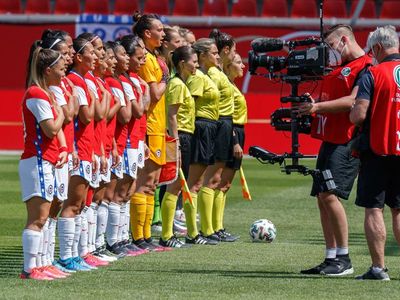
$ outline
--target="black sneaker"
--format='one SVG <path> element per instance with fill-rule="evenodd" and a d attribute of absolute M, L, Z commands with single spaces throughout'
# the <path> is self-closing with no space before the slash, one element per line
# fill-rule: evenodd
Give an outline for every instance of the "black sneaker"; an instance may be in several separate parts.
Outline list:
<path fill-rule="evenodd" d="M 321 269 L 321 275 L 334 276 L 342 276 L 352 274 L 354 273 L 349 255 L 337 255 L 332 264 L 327 265 L 322 271 Z"/>
<path fill-rule="evenodd" d="M 328 266 L 329 265 L 333 263 L 335 259 L 333 258 L 326 258 L 322 263 L 312 268 L 303 270 L 300 271 L 301 274 L 314 275 L 320 275 L 322 270 Z"/>
<path fill-rule="evenodd" d="M 204 237 L 200 234 L 198 234 L 195 238 L 191 238 L 188 236 L 185 237 L 185 243 L 188 244 L 209 245 L 217 245 L 218 243 L 218 241 L 211 240 Z"/>
<path fill-rule="evenodd" d="M 111 253 L 115 255 L 119 258 L 125 257 L 127 254 L 125 250 L 116 243 L 114 243 L 111 247 L 107 242 L 106 245 L 106 250 L 110 251 Z"/>
<path fill-rule="evenodd" d="M 355 277 L 355 279 L 360 280 L 374 280 L 389 281 L 390 279 L 390 278 L 387 272 L 389 271 L 387 270 L 389 269 L 385 268 L 379 272 L 378 273 L 374 272 L 372 267 L 370 267 L 368 271 L 365 273 L 361 275 Z"/>
<path fill-rule="evenodd" d="M 209 240 L 220 242 L 221 240 L 219 236 L 215 233 L 212 234 L 207 236 L 205 235 L 201 232 L 200 231 L 200 235 L 203 237 L 207 238 Z"/>
<path fill-rule="evenodd" d="M 185 245 L 185 243 L 184 243 L 178 239 L 174 234 L 171 238 L 165 241 L 161 238 L 159 240 L 159 245 L 163 247 L 178 248 L 186 248 L 190 245 Z"/>
<path fill-rule="evenodd" d="M 216 233 L 219 237 L 222 243 L 223 242 L 233 242 L 239 239 L 239 236 L 236 236 L 231 234 L 224 229 L 222 229 L 216 232 Z"/>

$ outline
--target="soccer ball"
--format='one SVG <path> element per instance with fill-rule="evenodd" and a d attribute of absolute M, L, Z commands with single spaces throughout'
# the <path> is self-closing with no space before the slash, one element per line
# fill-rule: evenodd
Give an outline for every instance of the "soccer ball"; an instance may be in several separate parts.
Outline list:
<path fill-rule="evenodd" d="M 249 232 L 251 238 L 253 242 L 264 242 L 271 243 L 276 237 L 277 232 L 276 229 L 275 225 L 270 221 L 266 219 L 262 219 L 255 221 L 251 226 Z"/>

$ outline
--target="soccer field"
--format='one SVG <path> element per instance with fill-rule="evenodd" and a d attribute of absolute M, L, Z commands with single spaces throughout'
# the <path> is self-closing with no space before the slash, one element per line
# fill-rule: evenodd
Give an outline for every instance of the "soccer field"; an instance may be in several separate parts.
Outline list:
<path fill-rule="evenodd" d="M 154 253 L 122 259 L 105 268 L 90 272 L 76 274 L 67 279 L 44 282 L 17 279 L 22 267 L 21 235 L 25 220 L 25 207 L 20 198 L 18 175 L 18 156 L 0 156 L 0 299 L 132 299 L 136 298 L 157 299 L 361 299 L 399 299 L 399 281 L 400 275 L 399 252 L 391 231 L 389 211 L 386 212 L 386 222 L 389 230 L 386 251 L 386 261 L 392 281 L 386 282 L 358 282 L 351 276 L 336 278 L 317 276 L 306 276 L 299 274 L 300 269 L 313 266 L 323 259 L 324 247 L 316 201 L 309 196 L 311 178 L 296 174 L 288 176 L 280 172 L 277 166 L 263 166 L 253 159 L 246 159 L 243 164 L 253 201 L 242 201 L 239 180 L 235 181 L 228 197 L 225 218 L 225 224 L 229 231 L 241 235 L 239 242 L 214 246 L 199 246 L 160 253 Z M 363 210 L 354 205 L 354 192 L 345 204 L 348 214 L 350 230 L 350 253 L 356 275 L 365 272 L 371 263 L 363 231 Z M 250 223 L 259 218 L 269 218 L 277 227 L 277 238 L 272 244 L 251 243 L 248 234 Z M 315 162 L 309 161 L 310 166 Z"/>

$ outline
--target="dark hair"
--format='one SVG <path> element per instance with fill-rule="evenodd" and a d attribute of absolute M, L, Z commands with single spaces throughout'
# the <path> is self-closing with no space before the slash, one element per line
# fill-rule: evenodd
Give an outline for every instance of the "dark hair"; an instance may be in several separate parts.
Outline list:
<path fill-rule="evenodd" d="M 57 38 L 61 39 L 65 41 L 65 40 L 69 35 L 70 34 L 65 31 L 61 30 L 57 30 L 47 29 L 43 31 L 41 38 L 41 40 L 43 40 L 51 38 Z"/>
<path fill-rule="evenodd" d="M 172 62 L 177 72 L 179 72 L 178 66 L 180 61 L 182 61 L 182 60 L 186 62 L 192 57 L 192 55 L 196 54 L 196 52 L 192 47 L 188 46 L 182 46 L 180 47 L 179 47 L 172 52 Z"/>
<path fill-rule="evenodd" d="M 210 32 L 209 37 L 209 38 L 214 39 L 219 52 L 225 47 L 228 46 L 229 50 L 230 49 L 234 46 L 235 42 L 232 36 L 226 33 L 222 32 L 217 29 L 214 29 Z"/>
<path fill-rule="evenodd" d="M 73 47 L 77 55 L 78 54 L 82 54 L 86 47 L 86 46 L 91 42 L 83 38 L 79 38 L 79 37 L 73 40 Z"/>
<path fill-rule="evenodd" d="M 140 37 L 136 35 L 130 34 L 131 35 L 126 35 L 121 38 L 119 42 L 125 49 L 126 52 L 130 57 L 135 54 L 136 49 L 142 46 L 140 44 L 141 39 Z"/>
<path fill-rule="evenodd" d="M 117 48 L 122 46 L 120 42 L 118 41 L 108 41 L 104 44 L 105 50 L 112 49 L 114 52 L 115 53 Z"/>
<path fill-rule="evenodd" d="M 32 60 L 30 64 L 26 84 L 26 88 L 34 84 L 35 84 L 45 90 L 47 90 L 47 87 L 45 83 L 44 76 L 44 72 L 47 67 L 51 66 L 56 63 L 58 59 L 60 59 L 61 54 L 54 50 L 49 49 L 45 49 L 39 46 L 38 45 L 34 51 L 33 50 L 32 56 Z M 34 44 L 36 44 L 36 40 Z"/>
<path fill-rule="evenodd" d="M 42 40 L 41 45 L 42 48 L 47 49 L 59 50 L 62 43 L 65 43 L 65 40 L 62 39 L 57 37 L 51 37 L 53 38 L 49 38 Z"/>
<path fill-rule="evenodd" d="M 132 32 L 136 35 L 143 39 L 144 37 L 144 31 L 147 30 L 151 29 L 153 20 L 160 20 L 159 16 L 155 14 L 143 14 L 143 15 L 139 12 L 135 12 L 133 16 L 132 17 L 134 24 L 132 28 Z"/>
<path fill-rule="evenodd" d="M 91 42 L 93 42 L 98 36 L 93 33 L 89 32 L 83 32 L 85 33 L 81 33 L 77 38 L 81 38 Z"/>
<path fill-rule="evenodd" d="M 347 34 L 350 38 L 354 38 L 354 35 L 352 27 L 350 25 L 342 24 L 337 24 L 335 25 L 330 27 L 324 31 L 323 36 L 325 38 L 326 38 L 334 32 L 338 30 L 342 31 L 347 33 Z"/>

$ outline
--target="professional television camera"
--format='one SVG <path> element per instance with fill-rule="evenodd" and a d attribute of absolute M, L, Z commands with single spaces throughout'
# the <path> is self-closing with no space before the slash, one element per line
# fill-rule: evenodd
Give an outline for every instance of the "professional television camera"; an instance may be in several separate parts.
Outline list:
<path fill-rule="evenodd" d="M 309 169 L 305 166 L 299 164 L 299 158 L 312 158 L 316 156 L 308 156 L 304 155 L 299 152 L 299 142 L 298 137 L 299 133 L 309 134 L 311 126 L 311 116 L 303 116 L 299 117 L 293 109 L 294 106 L 299 103 L 311 102 L 310 97 L 305 95 L 299 96 L 298 91 L 300 82 L 321 80 L 323 76 L 331 70 L 328 67 L 329 55 L 328 46 L 322 39 L 313 37 L 304 40 L 290 41 L 285 41 L 273 38 L 260 38 L 253 40 L 251 44 L 252 49 L 249 53 L 249 72 L 253 75 L 261 75 L 273 79 L 277 79 L 282 81 L 291 85 L 291 92 L 290 96 L 280 98 L 281 103 L 291 103 L 291 108 L 279 108 L 271 114 L 271 125 L 277 130 L 291 132 L 292 144 L 291 152 L 278 155 L 270 152 L 260 147 L 254 146 L 250 147 L 249 154 L 263 163 L 279 163 L 283 171 L 290 175 L 293 172 L 298 172 L 305 175 L 312 174 L 314 177 L 315 171 Z M 283 50 L 284 48 L 289 51 L 287 56 L 271 56 L 266 54 L 267 52 Z M 265 74 L 260 74 L 256 72 L 260 68 L 264 68 L 268 72 Z M 285 159 L 292 159 L 292 165 L 287 165 Z M 293 50 L 301 45 L 305 48 L 298 50 Z"/>

